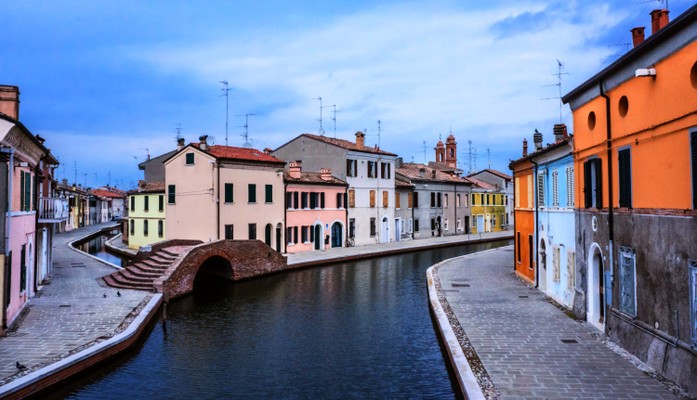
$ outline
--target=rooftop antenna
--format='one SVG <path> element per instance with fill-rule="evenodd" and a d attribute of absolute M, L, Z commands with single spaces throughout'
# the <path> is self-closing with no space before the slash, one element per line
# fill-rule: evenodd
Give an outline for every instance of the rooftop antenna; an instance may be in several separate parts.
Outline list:
<path fill-rule="evenodd" d="M 556 59 L 558 71 L 553 75 L 557 77 L 558 81 L 556 84 L 544 85 L 542 86 L 545 87 L 558 86 L 558 97 L 552 97 L 544 98 L 541 100 L 559 100 L 559 122 L 562 123 L 562 112 L 563 106 L 561 89 L 562 79 L 562 75 L 569 75 L 565 72 L 562 72 L 563 68 L 563 64 L 560 60 Z"/>
<path fill-rule="evenodd" d="M 177 125 L 175 129 L 176 131 L 176 138 L 177 142 L 182 136 L 181 133 L 182 129 L 181 127 L 181 123 L 177 123 Z"/>
<path fill-rule="evenodd" d="M 337 112 L 336 105 L 329 105 L 327 106 L 323 106 L 322 108 L 334 107 L 333 108 L 333 116 L 332 118 L 333 124 L 334 138 L 336 138 L 336 114 Z"/>
<path fill-rule="evenodd" d="M 77 164 L 75 160 L 74 162 L 74 184 L 78 185 L 77 176 Z"/>
<path fill-rule="evenodd" d="M 473 148 L 473 169 L 471 173 L 473 173 L 477 172 L 477 162 L 476 164 L 477 157 L 477 153 L 476 148 L 477 147 Z"/>
<path fill-rule="evenodd" d="M 226 111 L 225 132 L 225 144 L 227 147 L 228 143 L 228 125 L 229 103 L 229 98 L 228 94 L 229 92 L 228 81 L 219 81 L 219 83 L 223 84 L 224 87 L 220 89 L 224 92 L 221 96 L 224 96 L 226 99 Z"/>
<path fill-rule="evenodd" d="M 424 165 L 427 161 L 427 149 L 428 149 L 426 141 L 422 141 L 422 147 L 424 159 Z"/>
<path fill-rule="evenodd" d="M 487 150 L 487 157 L 488 165 L 488 169 L 491 169 L 491 161 L 490 152 L 490 148 L 487 147 L 486 152 Z"/>
<path fill-rule="evenodd" d="M 244 116 L 245 118 L 245 124 L 241 127 L 245 128 L 244 134 L 240 135 L 245 138 L 245 142 L 243 146 L 246 147 L 252 147 L 252 145 L 249 139 L 248 128 L 248 117 L 250 116 L 254 116 L 257 114 L 250 113 L 246 113 L 248 114 L 240 115 L 235 115 L 238 116 Z"/>
<path fill-rule="evenodd" d="M 319 131 L 318 131 L 320 136 L 324 136 L 324 130 L 322 124 L 322 108 L 323 110 L 322 101 L 322 97 L 317 97 L 319 98 L 313 98 L 319 100 L 320 105 L 319 110 L 320 110 L 319 125 Z"/>
<path fill-rule="evenodd" d="M 468 170 L 468 174 L 471 174 L 473 171 L 473 152 L 472 141 L 468 139 L 468 147 L 467 160 L 468 164 L 467 166 Z"/>
<path fill-rule="evenodd" d="M 112 172 L 108 171 L 108 180 L 107 184 L 110 185 L 111 183 L 111 173 Z"/>
<path fill-rule="evenodd" d="M 378 135 L 377 133 L 378 139 L 378 149 L 380 149 L 380 145 L 381 131 L 381 120 L 377 120 L 378 130 Z"/>
<path fill-rule="evenodd" d="M 88 173 L 83 173 L 83 185 L 86 189 L 87 187 L 87 177 Z"/>

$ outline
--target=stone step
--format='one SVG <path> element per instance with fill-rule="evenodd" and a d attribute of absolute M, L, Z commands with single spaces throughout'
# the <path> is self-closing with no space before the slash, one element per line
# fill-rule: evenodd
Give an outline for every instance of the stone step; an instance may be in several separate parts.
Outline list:
<path fill-rule="evenodd" d="M 145 265 L 154 269 L 163 270 L 167 269 L 171 264 L 172 263 L 163 263 L 155 261 L 149 258 L 142 260 L 138 263 L 137 264 Z"/>
<path fill-rule="evenodd" d="M 117 288 L 130 289 L 150 291 L 153 291 L 153 287 L 152 284 L 131 283 L 127 282 L 123 282 L 119 280 L 115 279 L 115 277 L 111 275 L 107 275 L 101 278 L 108 286 Z"/>
<path fill-rule="evenodd" d="M 129 281 L 134 282 L 145 283 L 152 284 L 154 280 L 157 276 L 140 275 L 134 271 L 127 269 L 118 272 L 122 277 Z"/>
<path fill-rule="evenodd" d="M 153 279 L 160 277 L 164 271 L 157 269 L 153 269 L 139 265 L 133 265 L 135 266 L 130 266 L 126 269 L 133 274 L 138 276 L 145 277 L 149 277 Z"/>

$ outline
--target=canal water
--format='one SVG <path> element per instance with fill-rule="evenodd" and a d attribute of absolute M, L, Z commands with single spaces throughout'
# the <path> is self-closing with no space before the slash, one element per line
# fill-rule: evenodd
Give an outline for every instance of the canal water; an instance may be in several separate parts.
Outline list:
<path fill-rule="evenodd" d="M 73 246 L 76 248 L 87 253 L 95 256 L 118 266 L 125 267 L 127 266 L 127 261 L 126 259 L 108 252 L 105 245 L 106 242 L 120 233 L 120 229 L 116 228 L 109 231 L 102 231 L 99 235 L 77 243 Z"/>
<path fill-rule="evenodd" d="M 357 398 L 455 398 L 456 394 L 430 317 L 425 273 L 427 268 L 444 259 L 509 244 L 510 240 L 493 243 L 452 247 L 292 271 L 232 284 L 197 287 L 194 295 L 173 302 L 167 307 L 166 323 L 161 315 L 141 348 L 56 394 L 55 398 L 85 399 L 174 398 L 338 399 Z"/>

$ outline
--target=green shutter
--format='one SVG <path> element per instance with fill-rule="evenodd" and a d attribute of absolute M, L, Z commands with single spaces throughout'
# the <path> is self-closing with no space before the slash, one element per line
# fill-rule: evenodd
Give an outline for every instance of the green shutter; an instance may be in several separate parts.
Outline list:
<path fill-rule="evenodd" d="M 32 178 L 30 173 L 25 173 L 25 180 L 26 178 L 25 187 L 25 207 L 24 211 L 30 211 L 31 199 L 31 182 Z"/>
<path fill-rule="evenodd" d="M 168 185 L 168 203 L 171 204 L 175 204 L 176 194 L 176 189 L 175 185 Z"/>
<path fill-rule="evenodd" d="M 248 202 L 251 203 L 255 203 L 256 201 L 256 184 L 248 184 Z"/>
<path fill-rule="evenodd" d="M 232 203 L 233 201 L 233 184 L 231 183 L 225 183 L 224 190 L 224 201 L 227 203 Z"/>
<path fill-rule="evenodd" d="M 25 175 L 24 171 L 20 171 L 20 211 L 24 211 L 25 203 L 25 196 L 24 198 L 25 190 Z"/>
<path fill-rule="evenodd" d="M 629 148 L 618 151 L 619 175 L 619 206 L 630 208 L 632 207 L 631 200 L 631 157 Z"/>
<path fill-rule="evenodd" d="M 273 202 L 273 186 L 271 185 L 265 185 L 265 201 L 266 203 L 270 203 Z"/>

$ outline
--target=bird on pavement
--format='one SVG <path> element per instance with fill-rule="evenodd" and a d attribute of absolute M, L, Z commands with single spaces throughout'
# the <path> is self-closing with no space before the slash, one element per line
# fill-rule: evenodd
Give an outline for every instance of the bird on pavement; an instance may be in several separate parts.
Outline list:
<path fill-rule="evenodd" d="M 121 297 L 121 295 L 120 291 L 117 291 L 117 296 L 120 297 Z"/>
<path fill-rule="evenodd" d="M 107 295 L 105 292 L 103 295 L 103 298 L 106 298 L 107 296 Z"/>
<path fill-rule="evenodd" d="M 18 360 L 16 363 L 16 368 L 20 370 L 21 371 L 25 370 L 27 367 L 19 362 Z"/>

